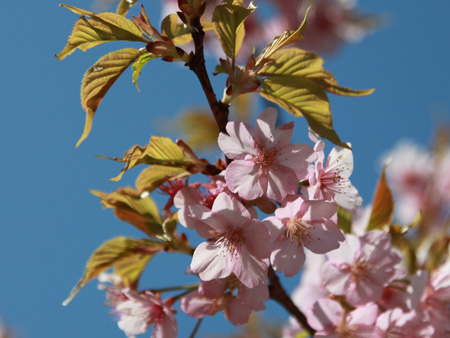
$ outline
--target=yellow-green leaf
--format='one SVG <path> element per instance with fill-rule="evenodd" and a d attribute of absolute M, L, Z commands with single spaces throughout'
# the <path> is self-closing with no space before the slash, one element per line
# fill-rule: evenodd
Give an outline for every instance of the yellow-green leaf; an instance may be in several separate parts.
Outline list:
<path fill-rule="evenodd" d="M 95 13 L 93 12 L 82 9 L 72 6 L 64 4 L 60 4 L 61 7 L 64 7 L 70 10 L 76 14 L 83 15 L 81 16 L 86 16 L 90 17 L 95 16 Z"/>
<path fill-rule="evenodd" d="M 74 52 L 77 48 L 83 51 L 85 51 L 100 44 L 105 42 L 121 40 L 130 41 L 137 41 L 147 43 L 148 41 L 136 25 L 130 20 L 118 14 L 106 12 L 98 14 L 80 9 L 72 6 L 62 5 L 78 14 L 83 15 L 76 23 L 68 40 L 67 44 L 61 52 L 56 55 L 59 60 L 63 59 Z M 86 20 L 85 16 L 92 17 Z"/>
<path fill-rule="evenodd" d="M 82 287 L 86 285 L 91 280 L 96 277 L 102 272 L 112 267 L 125 262 L 132 264 L 132 262 L 143 259 L 147 256 L 151 256 L 158 252 L 162 251 L 165 244 L 164 242 L 155 242 L 155 241 L 122 237 L 117 237 L 103 243 L 92 255 L 88 261 L 82 278 L 71 292 L 68 298 L 62 304 L 66 305 L 72 300 Z M 143 266 L 138 265 L 139 269 Z M 136 276 L 135 271 L 132 275 Z"/>
<path fill-rule="evenodd" d="M 136 88 L 140 91 L 137 81 L 140 75 L 142 68 L 151 60 L 156 58 L 155 56 L 149 53 L 145 53 L 141 55 L 140 55 L 138 59 L 134 62 L 132 67 L 133 71 L 133 75 L 132 76 L 133 80 L 132 83 L 136 85 Z"/>
<path fill-rule="evenodd" d="M 137 284 L 143 271 L 153 255 L 143 254 L 137 254 L 134 256 L 132 256 L 128 259 L 126 259 L 115 265 L 114 270 L 114 274 L 119 276 L 123 282 L 125 286 L 135 290 L 137 289 Z"/>
<path fill-rule="evenodd" d="M 181 167 L 175 167 L 159 165 L 152 165 L 141 172 L 136 181 L 136 187 L 140 193 L 146 191 L 150 192 L 156 189 L 162 184 L 167 181 L 172 180 L 190 175 L 191 173 L 185 169 Z"/>
<path fill-rule="evenodd" d="M 175 212 L 175 213 L 165 220 L 163 225 L 164 233 L 169 236 L 171 236 L 174 232 L 176 228 L 178 221 L 178 212 Z"/>
<path fill-rule="evenodd" d="M 289 76 L 285 77 L 275 76 L 262 81 L 260 95 L 267 99 L 279 105 L 295 116 L 305 116 L 310 128 L 321 137 L 329 140 L 337 145 L 347 148 L 350 148 L 347 144 L 341 141 L 333 128 L 332 121 L 332 117 L 327 96 L 325 92 L 318 83 L 311 79 L 303 77 L 298 78 Z"/>
<path fill-rule="evenodd" d="M 138 0 L 121 0 L 117 8 L 116 13 L 120 15 L 126 15 L 131 7 L 132 7 L 136 4 Z"/>
<path fill-rule="evenodd" d="M 161 238 L 164 234 L 163 224 L 163 220 L 154 201 L 149 197 L 141 198 L 140 194 L 135 190 L 129 187 L 125 188 L 119 188 L 114 192 L 109 194 L 92 190 L 91 193 L 99 197 L 104 208 L 113 208 L 116 217 L 121 220 L 131 224 L 151 237 Z"/>
<path fill-rule="evenodd" d="M 352 216 L 348 211 L 339 206 L 337 207 L 338 217 L 338 227 L 345 233 L 351 233 L 353 217 Z"/>
<path fill-rule="evenodd" d="M 257 7 L 252 1 L 247 8 L 242 7 L 242 5 L 234 4 L 230 4 L 230 3 L 217 6 L 214 11 L 213 18 L 214 28 L 224 51 L 226 55 L 232 59 L 236 57 L 238 53 L 245 35 L 244 24 L 245 20 Z"/>
<path fill-rule="evenodd" d="M 278 51 L 272 55 L 272 62 L 265 65 L 258 71 L 258 75 L 263 76 L 281 76 L 285 77 L 289 76 L 298 77 L 306 77 L 315 81 L 323 89 L 333 94 L 347 96 L 362 96 L 367 95 L 373 92 L 373 89 L 365 90 L 355 90 L 348 88 L 340 87 L 333 75 L 323 68 L 323 59 L 315 53 L 302 50 L 298 48 L 291 48 Z"/>
<path fill-rule="evenodd" d="M 272 58 L 273 61 L 265 65 L 262 69 L 258 71 L 258 75 L 265 76 L 281 76 L 308 77 L 313 78 L 318 77 L 322 77 L 324 72 L 323 65 L 323 59 L 314 52 L 310 52 L 297 48 L 287 48 L 279 51 L 275 53 L 273 53 Z"/>
<path fill-rule="evenodd" d="M 394 201 L 385 176 L 387 165 L 387 163 L 383 168 L 375 193 L 372 204 L 372 209 L 368 225 L 366 230 L 368 231 L 376 229 L 382 229 L 387 226 L 391 225 L 394 215 Z"/>
<path fill-rule="evenodd" d="M 324 76 L 316 79 L 322 87 L 327 91 L 333 94 L 337 95 L 355 97 L 365 96 L 371 94 L 376 89 L 360 90 L 356 90 L 349 88 L 339 86 L 336 80 L 332 74 L 325 70 L 322 71 Z"/>
<path fill-rule="evenodd" d="M 210 149 L 217 146 L 217 139 L 219 134 L 219 130 L 215 120 L 209 111 L 203 110 L 201 107 L 196 109 L 190 109 L 182 112 L 182 113 L 176 121 L 176 125 L 186 136 L 182 138 L 194 149 Z"/>
<path fill-rule="evenodd" d="M 102 156 L 98 156 L 98 157 L 126 163 L 126 166 L 121 171 L 119 175 L 111 180 L 116 181 L 120 180 L 124 172 L 138 165 L 142 164 L 157 165 L 181 168 L 184 170 L 195 163 L 201 165 L 203 164 L 190 158 L 185 155 L 182 149 L 169 138 L 165 137 L 152 136 L 148 145 L 143 147 L 137 145 L 128 150 L 122 158 L 113 158 Z"/>
<path fill-rule="evenodd" d="M 190 28 L 184 23 L 180 22 L 179 18 L 177 14 L 170 14 L 164 18 L 161 24 L 161 34 L 171 39 L 175 45 L 182 45 L 187 43 L 191 41 L 192 37 L 190 32 Z"/>
<path fill-rule="evenodd" d="M 277 36 L 265 47 L 261 53 L 256 59 L 256 66 L 263 64 L 271 58 L 273 54 L 283 47 L 294 42 L 301 41 L 303 38 L 301 34 L 306 24 L 308 15 L 311 7 L 309 7 L 306 12 L 303 21 L 299 27 L 296 31 L 288 30 L 281 34 Z"/>
<path fill-rule="evenodd" d="M 87 70 L 82 80 L 81 93 L 81 104 L 86 113 L 86 120 L 83 133 L 79 141 L 77 142 L 76 147 L 87 137 L 91 129 L 94 115 L 100 103 L 110 88 L 125 70 L 138 58 L 141 53 L 140 50 L 132 48 L 127 48 L 109 53 L 102 57 L 91 67 Z"/>

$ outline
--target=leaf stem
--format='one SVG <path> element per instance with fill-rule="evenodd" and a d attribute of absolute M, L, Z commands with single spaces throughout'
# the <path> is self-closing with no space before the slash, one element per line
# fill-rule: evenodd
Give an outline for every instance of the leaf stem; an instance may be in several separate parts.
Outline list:
<path fill-rule="evenodd" d="M 153 293 L 160 292 L 160 293 L 173 291 L 184 290 L 193 290 L 199 287 L 199 286 L 198 282 L 197 284 L 186 285 L 182 286 L 178 286 L 165 288 L 157 289 L 152 289 L 148 290 L 151 291 Z"/>
<path fill-rule="evenodd" d="M 195 327 L 194 328 L 194 329 L 190 336 L 188 337 L 190 338 L 194 338 L 199 328 L 201 323 L 202 323 L 203 319 L 204 318 L 200 318 L 197 322 Z"/>
<path fill-rule="evenodd" d="M 305 329 L 313 337 L 316 331 L 309 325 L 305 316 L 298 308 L 293 302 L 291 298 L 287 294 L 285 290 L 281 284 L 279 279 L 272 267 L 270 265 L 268 272 L 270 297 L 284 307 L 291 315 L 295 317 L 303 329 Z"/>

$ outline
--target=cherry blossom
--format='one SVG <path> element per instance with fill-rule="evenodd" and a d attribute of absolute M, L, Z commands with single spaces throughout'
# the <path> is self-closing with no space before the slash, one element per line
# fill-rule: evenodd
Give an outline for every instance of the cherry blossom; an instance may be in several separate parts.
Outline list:
<path fill-rule="evenodd" d="M 339 248 L 327 254 L 329 259 L 323 267 L 322 272 L 325 286 L 333 295 L 345 295 L 348 303 L 354 306 L 361 305 L 379 300 L 383 293 L 383 287 L 394 279 L 406 275 L 406 269 L 400 265 L 402 258 L 391 246 L 391 239 L 390 235 L 377 230 L 368 232 L 359 238 L 353 235 L 346 235 L 346 240 Z"/>
<path fill-rule="evenodd" d="M 318 159 L 315 163 L 315 168 L 314 172 L 309 178 L 310 187 L 308 189 L 309 196 L 313 199 L 332 199 L 341 207 L 353 213 L 357 211 L 362 204 L 362 200 L 356 188 L 351 183 L 349 179 L 353 170 L 353 155 L 351 150 L 337 146 L 333 148 L 328 157 L 326 166 L 324 160 L 324 151 L 325 144 L 322 140 L 318 140 L 314 134 L 310 133 L 310 138 L 316 142 L 314 149 L 318 155 Z"/>
<path fill-rule="evenodd" d="M 189 206 L 189 210 L 194 217 L 211 229 L 207 237 L 208 241 L 200 244 L 195 250 L 191 265 L 192 272 L 197 273 L 202 280 L 206 281 L 227 277 L 233 274 L 247 287 L 252 288 L 266 280 L 268 265 L 265 259 L 270 256 L 270 238 L 268 230 L 262 222 L 252 218 L 248 210 L 238 200 L 223 192 L 217 196 L 211 209 L 198 205 Z"/>
<path fill-rule="evenodd" d="M 148 291 L 139 293 L 124 286 L 119 276 L 112 274 L 103 273 L 98 276 L 99 283 L 99 289 L 103 289 L 107 291 L 107 304 L 115 309 L 113 311 L 118 317 L 118 326 L 129 338 L 133 338 L 137 335 L 144 333 L 154 324 L 154 328 L 152 338 L 172 338 L 177 336 L 177 324 L 173 314 L 175 310 L 171 309 L 169 305 L 170 301 L 162 302 L 159 297 Z"/>
<path fill-rule="evenodd" d="M 405 312 L 398 308 L 389 310 L 380 315 L 377 320 L 376 325 L 385 332 L 386 336 L 390 338 L 411 338 L 432 337 L 434 330 L 433 328 L 427 320 L 424 313 L 415 311 Z"/>
<path fill-rule="evenodd" d="M 235 325 L 241 325 L 247 323 L 252 311 L 260 311 L 265 309 L 264 302 L 268 300 L 269 296 L 268 286 L 264 283 L 260 283 L 255 288 L 248 288 L 233 276 L 228 278 L 209 281 L 208 282 L 202 281 L 199 289 L 192 292 L 182 298 L 181 305 L 181 309 L 189 315 L 195 318 L 202 318 L 207 315 L 211 316 L 216 314 L 217 312 L 222 311 L 230 322 Z"/>
<path fill-rule="evenodd" d="M 443 337 L 450 336 L 450 323 L 448 319 L 450 318 L 450 259 L 447 259 L 446 263 L 441 266 L 432 273 L 422 295 L 421 302 L 418 307 L 419 310 L 426 313 L 435 330 L 436 337 Z"/>
<path fill-rule="evenodd" d="M 407 224 L 413 221 L 421 210 L 428 209 L 427 204 L 437 197 L 433 194 L 429 194 L 431 180 L 434 170 L 434 166 L 432 156 L 424 150 L 411 142 L 405 141 L 396 146 L 390 155 L 390 161 L 386 171 L 387 178 L 396 198 L 396 216 L 400 223 Z"/>
<path fill-rule="evenodd" d="M 133 338 L 137 335 L 144 333 L 148 330 L 150 326 L 154 324 L 152 338 L 172 338 L 177 336 L 177 324 L 173 314 L 173 310 L 152 293 L 148 291 L 139 294 L 127 288 L 123 293 L 127 296 L 128 300 L 118 303 L 115 309 L 120 317 L 118 324 L 119 328 L 124 331 L 128 338 Z"/>
<path fill-rule="evenodd" d="M 309 325 L 317 331 L 313 337 L 342 338 L 346 338 L 350 337 L 359 338 L 384 338 L 385 336 L 381 329 L 373 325 L 377 318 L 378 312 L 378 308 L 376 304 L 371 304 L 361 307 L 359 307 L 352 311 L 347 313 L 338 302 L 328 299 L 321 299 L 315 303 L 312 309 L 308 312 L 307 317 Z"/>
<path fill-rule="evenodd" d="M 307 178 L 309 163 L 315 160 L 316 156 L 312 148 L 305 144 L 289 144 L 293 131 L 293 121 L 275 128 L 277 113 L 275 108 L 268 108 L 260 114 L 257 119 L 254 132 L 248 124 L 240 122 L 229 122 L 226 127 L 227 133 L 220 133 L 218 141 L 219 146 L 228 158 L 233 160 L 226 170 L 225 179 L 230 190 L 246 200 L 253 200 L 264 195 L 271 199 L 280 202 L 289 194 L 296 194 L 298 190 L 298 181 Z"/>
<path fill-rule="evenodd" d="M 277 272 L 284 272 L 287 277 L 291 277 L 298 273 L 304 264 L 305 258 L 304 247 L 313 252 L 322 254 L 338 248 L 339 246 L 339 241 L 343 241 L 345 238 L 341 231 L 331 219 L 337 212 L 335 204 L 327 201 L 312 201 L 306 200 L 300 195 L 288 202 L 283 208 L 276 209 L 275 216 L 266 218 L 264 221 L 270 232 L 273 243 L 273 247 L 271 255 L 271 261 L 274 268 Z"/>

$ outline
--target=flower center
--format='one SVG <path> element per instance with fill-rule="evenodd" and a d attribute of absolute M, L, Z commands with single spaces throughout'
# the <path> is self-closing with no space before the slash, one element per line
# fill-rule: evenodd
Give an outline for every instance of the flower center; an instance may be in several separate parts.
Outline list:
<path fill-rule="evenodd" d="M 358 259 L 352 267 L 351 265 L 352 280 L 357 280 L 362 278 L 367 275 L 368 272 L 371 268 L 371 264 L 363 260 Z"/>
<path fill-rule="evenodd" d="M 286 237 L 290 238 L 292 242 L 296 242 L 298 246 L 301 246 L 304 240 L 311 238 L 309 231 L 314 228 L 314 226 L 303 220 L 297 217 L 288 220 L 286 224 L 287 226 Z"/>
<path fill-rule="evenodd" d="M 276 165 L 276 159 L 278 151 L 277 149 L 269 149 L 265 147 L 261 146 L 257 149 L 257 154 L 254 158 L 253 161 L 258 164 L 260 165 L 260 170 L 265 173 Z"/>
<path fill-rule="evenodd" d="M 216 245 L 220 246 L 221 250 L 228 251 L 233 256 L 238 256 L 239 254 L 240 248 L 244 242 L 245 238 L 241 230 L 232 229 L 224 233 L 220 234 L 215 243 Z"/>

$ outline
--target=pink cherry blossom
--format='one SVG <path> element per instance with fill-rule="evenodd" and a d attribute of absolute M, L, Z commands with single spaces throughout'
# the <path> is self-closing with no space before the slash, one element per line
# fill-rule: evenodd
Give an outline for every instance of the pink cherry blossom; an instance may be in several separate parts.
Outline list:
<path fill-rule="evenodd" d="M 356 188 L 351 183 L 349 179 L 353 170 L 353 155 L 351 150 L 337 146 L 333 148 L 329 155 L 325 167 L 324 158 L 324 149 L 325 145 L 323 141 L 318 139 L 314 134 L 310 133 L 310 138 L 316 142 L 314 149 L 318 155 L 318 159 L 315 163 L 315 168 L 314 172 L 309 179 L 310 185 L 308 192 L 311 199 L 332 199 L 341 207 L 353 213 L 362 205 L 362 200 Z"/>
<path fill-rule="evenodd" d="M 133 338 L 137 335 L 144 333 L 154 324 L 154 328 L 152 338 L 172 338 L 177 336 L 177 324 L 173 314 L 175 311 L 167 304 L 170 302 L 162 302 L 160 298 L 148 291 L 140 293 L 125 287 L 119 276 L 113 274 L 101 273 L 98 278 L 99 282 L 99 288 L 107 291 L 107 304 L 115 309 L 113 311 L 118 317 L 118 326 L 129 338 Z"/>
<path fill-rule="evenodd" d="M 395 147 L 390 156 L 391 159 L 387 168 L 386 172 L 389 183 L 396 199 L 396 216 L 401 223 L 407 224 L 413 221 L 421 210 L 428 209 L 427 205 L 431 200 L 436 198 L 435 194 L 430 195 L 430 185 L 434 170 L 434 165 L 431 154 L 411 142 L 404 141 Z"/>
<path fill-rule="evenodd" d="M 383 287 L 394 279 L 406 275 L 406 269 L 400 265 L 402 259 L 400 255 L 392 248 L 390 235 L 377 230 L 368 232 L 359 238 L 352 235 L 346 235 L 346 240 L 338 249 L 327 254 L 329 261 L 323 266 L 322 273 L 325 282 L 325 286 L 333 295 L 345 295 L 347 302 L 354 306 L 362 305 L 370 302 L 374 302 L 380 299 L 383 293 Z"/>
<path fill-rule="evenodd" d="M 284 207 L 276 210 L 274 216 L 266 218 L 264 221 L 270 232 L 273 245 L 271 256 L 272 267 L 278 272 L 284 272 L 287 277 L 292 277 L 300 271 L 304 263 L 305 259 L 304 247 L 313 252 L 323 254 L 339 247 L 339 242 L 345 239 L 341 231 L 331 219 L 337 212 L 335 204 L 327 201 L 312 201 L 306 200 L 300 194 L 297 198 L 289 200 Z"/>
<path fill-rule="evenodd" d="M 228 134 L 220 133 L 218 141 L 219 146 L 228 158 L 233 160 L 226 170 L 225 175 L 227 185 L 232 192 L 237 193 L 242 199 L 253 200 L 264 195 L 271 199 L 280 202 L 288 195 L 297 193 L 299 180 L 305 179 L 308 173 L 309 163 L 315 160 L 316 156 L 312 148 L 305 144 L 289 144 L 293 131 L 293 122 L 282 125 L 275 129 L 277 111 L 273 108 L 268 108 L 260 114 L 257 119 L 254 132 L 247 123 L 237 122 L 228 122 L 226 129 Z"/>
<path fill-rule="evenodd" d="M 235 325 L 241 325 L 248 322 L 250 315 L 253 311 L 260 311 L 265 309 L 264 303 L 268 300 L 269 296 L 268 286 L 264 283 L 260 283 L 255 288 L 248 288 L 233 276 L 225 279 L 214 280 L 206 282 L 202 280 L 200 288 L 190 293 L 181 299 L 181 309 L 189 315 L 195 318 L 202 318 L 207 315 L 211 316 L 216 314 L 217 312 L 222 311 L 230 322 Z"/>
<path fill-rule="evenodd" d="M 300 284 L 294 290 L 292 294 L 292 300 L 303 313 L 307 313 L 313 306 L 317 300 L 327 297 L 329 293 L 323 283 L 323 279 L 321 275 L 321 271 L 322 267 L 325 262 L 325 255 L 317 254 L 307 251 L 306 254 L 306 262 L 303 271 L 302 271 Z"/>
<path fill-rule="evenodd" d="M 266 280 L 268 265 L 266 259 L 270 254 L 270 238 L 268 230 L 262 222 L 251 218 L 249 211 L 239 201 L 225 193 L 220 193 L 215 200 L 211 210 L 201 205 L 188 206 L 191 214 L 198 220 L 210 228 L 208 241 L 200 244 L 195 250 L 191 265 L 192 272 L 197 273 L 202 280 L 206 281 L 227 277 L 233 274 L 247 287 L 252 288 Z"/>
<path fill-rule="evenodd" d="M 404 312 L 398 308 L 387 311 L 379 316 L 376 325 L 385 332 L 387 338 L 411 338 L 432 337 L 434 330 L 433 328 L 427 320 L 425 313 L 414 311 Z"/>
<path fill-rule="evenodd" d="M 129 299 L 116 305 L 116 311 L 120 317 L 118 324 L 119 328 L 124 331 L 128 338 L 133 338 L 137 335 L 144 333 L 148 330 L 150 326 L 154 324 L 152 338 L 172 338 L 177 336 L 177 324 L 173 314 L 173 310 L 152 293 L 148 291 L 139 294 L 129 289 L 124 291 L 125 296 Z"/>
<path fill-rule="evenodd" d="M 420 304 L 419 304 L 418 309 L 422 312 L 426 313 L 435 331 L 435 337 L 445 337 L 450 336 L 450 320 L 449 322 L 450 314 L 450 258 L 448 258 L 446 262 L 432 273 L 422 295 Z"/>
<path fill-rule="evenodd" d="M 377 327 L 373 325 L 377 318 L 378 312 L 378 308 L 376 304 L 370 304 L 356 309 L 347 313 L 338 302 L 328 299 L 322 299 L 317 301 L 311 310 L 307 314 L 307 319 L 310 326 L 317 331 L 313 337 L 342 338 L 346 338 L 350 337 L 357 338 L 385 338 L 384 333 Z"/>

